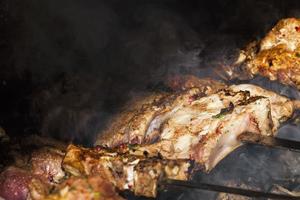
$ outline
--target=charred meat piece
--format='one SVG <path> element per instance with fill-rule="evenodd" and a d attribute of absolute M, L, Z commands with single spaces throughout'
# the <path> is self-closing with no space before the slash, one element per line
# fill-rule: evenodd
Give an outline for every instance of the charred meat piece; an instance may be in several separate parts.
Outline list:
<path fill-rule="evenodd" d="M 58 187 L 49 195 L 46 196 L 42 199 L 47 200 L 75 200 L 73 199 L 80 200 L 122 200 L 123 198 L 117 194 L 113 186 L 109 181 L 98 175 L 93 176 L 71 177 L 65 181 Z"/>
<path fill-rule="evenodd" d="M 250 77 L 256 75 L 260 75 L 268 78 L 271 80 L 277 80 L 282 83 L 288 85 L 296 87 L 298 89 L 300 89 L 300 19 L 293 18 L 289 18 L 280 20 L 276 25 L 260 42 L 252 43 L 244 50 L 242 50 L 239 58 L 236 64 L 240 64 L 242 63 Z M 230 70 L 226 72 L 230 75 L 231 74 Z"/>
<path fill-rule="evenodd" d="M 214 94 L 202 97 L 195 95 L 195 88 L 186 91 L 177 95 L 170 108 L 157 113 L 148 123 L 144 138 L 143 143 L 130 152 L 135 155 L 143 155 L 144 151 L 150 156 L 161 156 L 167 159 L 193 159 L 208 171 L 212 169 L 217 163 L 233 150 L 241 145 L 237 137 L 244 132 L 250 132 L 263 135 L 274 136 L 280 124 L 291 116 L 294 110 L 294 105 L 292 101 L 271 91 L 265 90 L 257 86 L 248 84 L 233 85 Z M 96 143 L 101 144 L 101 140 Z"/>
<path fill-rule="evenodd" d="M 131 190 L 137 195 L 141 195 L 151 197 L 155 197 L 157 193 L 157 186 L 159 179 L 163 177 L 183 180 L 187 180 L 188 174 L 189 162 L 185 160 L 171 161 L 165 160 L 161 160 L 157 158 L 148 158 L 145 156 L 134 156 L 124 153 L 117 153 L 122 152 L 121 149 L 115 149 L 114 151 L 96 148 L 94 149 L 83 148 L 72 145 L 70 145 L 67 150 L 63 163 L 64 169 L 75 176 L 88 175 L 100 175 L 110 182 L 120 190 Z"/>

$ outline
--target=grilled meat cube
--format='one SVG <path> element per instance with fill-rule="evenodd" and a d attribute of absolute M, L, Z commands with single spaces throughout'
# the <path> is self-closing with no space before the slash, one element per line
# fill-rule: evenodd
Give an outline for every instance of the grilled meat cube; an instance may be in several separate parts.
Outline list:
<path fill-rule="evenodd" d="M 145 161 L 140 163 L 135 169 L 134 178 L 134 182 L 137 183 L 133 189 L 135 195 L 140 196 L 144 196 L 155 197 L 157 193 L 157 184 L 161 175 L 163 174 L 163 170 L 162 163 L 158 162 L 159 161 L 149 162 Z"/>
<path fill-rule="evenodd" d="M 243 64 L 242 66 L 246 68 L 246 73 L 250 74 L 249 78 L 255 75 L 261 75 L 270 79 L 271 80 L 277 80 L 282 83 L 288 85 L 296 87 L 298 89 L 300 89 L 300 19 L 292 18 L 287 18 L 279 21 L 276 25 L 260 42 L 252 43 L 244 50 L 242 50 L 239 58 L 237 62 L 238 65 Z M 226 72 L 232 77 L 232 71 L 230 69 Z M 233 76 L 234 77 L 239 77 L 237 76 Z"/>
<path fill-rule="evenodd" d="M 72 177 L 68 179 L 61 184 L 55 189 L 56 190 L 42 199 L 46 200 L 75 200 L 73 199 L 80 200 L 122 200 L 123 198 L 117 194 L 112 184 L 105 179 L 101 176 L 93 175 L 95 176 L 79 177 Z"/>
<path fill-rule="evenodd" d="M 81 148 L 70 144 L 63 162 L 64 169 L 75 176 L 86 175 L 100 175 L 110 182 L 120 190 L 130 190 L 139 195 L 154 197 L 156 196 L 156 190 L 159 178 L 162 177 L 172 178 L 182 180 L 187 180 L 188 174 L 189 163 L 184 160 L 172 161 L 162 160 L 155 158 L 148 158 L 144 156 L 134 156 L 126 154 L 118 153 L 118 150 L 113 151 L 103 150 L 98 150 L 83 148 Z"/>

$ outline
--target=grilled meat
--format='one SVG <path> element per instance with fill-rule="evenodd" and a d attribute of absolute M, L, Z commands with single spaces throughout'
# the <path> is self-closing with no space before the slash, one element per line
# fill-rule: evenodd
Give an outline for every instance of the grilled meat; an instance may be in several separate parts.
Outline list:
<path fill-rule="evenodd" d="M 157 111 L 152 118 L 147 121 L 147 129 L 140 132 L 142 136 L 141 145 L 135 148 L 131 153 L 135 155 L 142 155 L 145 151 L 151 156 L 161 156 L 167 159 L 193 159 L 204 167 L 206 171 L 210 170 L 222 159 L 241 144 L 237 139 L 238 135 L 244 132 L 252 132 L 258 134 L 273 136 L 276 132 L 280 124 L 291 116 L 294 109 L 294 105 L 292 101 L 271 91 L 265 90 L 257 86 L 248 84 L 234 85 L 213 94 L 203 97 L 201 91 L 195 87 L 178 94 L 170 101 L 169 97 L 163 100 L 169 100 L 161 104 L 152 105 L 148 103 L 147 107 L 155 107 Z M 102 144 L 114 147 L 114 143 L 98 140 L 95 144 Z M 128 140 L 123 140 L 124 143 L 134 144 L 135 142 Z M 144 118 L 144 116 L 139 116 L 135 119 Z M 126 131 L 129 123 L 126 127 L 121 127 Z M 141 120 L 138 122 L 143 123 Z"/>
<path fill-rule="evenodd" d="M 75 200 L 73 199 L 80 200 L 122 200 L 123 198 L 117 194 L 113 186 L 109 181 L 98 175 L 93 175 L 95 176 L 72 177 L 66 180 L 49 195 L 42 198 L 45 200 Z"/>
<path fill-rule="evenodd" d="M 28 198 L 35 199 L 35 200 L 42 199 L 49 191 L 53 186 L 57 185 L 60 181 L 65 175 L 61 165 L 64 154 L 62 151 L 51 147 L 45 147 L 36 149 L 36 147 L 24 145 L 29 148 L 26 150 L 29 151 L 22 154 L 14 149 L 14 146 L 21 148 L 17 145 L 7 144 L 13 146 L 10 150 L 10 154 L 12 154 L 17 157 L 14 166 L 10 166 L 1 173 L 0 178 L 0 196 L 8 200 L 13 199 L 17 199 L 24 200 Z"/>
<path fill-rule="evenodd" d="M 123 149 L 116 149 L 113 151 L 97 148 L 93 149 L 81 148 L 73 145 L 69 145 L 65 158 L 64 157 L 63 165 L 66 171 L 76 176 L 87 175 L 100 175 L 110 182 L 120 190 L 131 190 L 137 195 L 141 195 L 151 197 L 155 197 L 157 192 L 157 186 L 159 179 L 163 177 L 185 180 L 188 178 L 188 171 L 189 163 L 184 160 L 173 161 L 163 160 L 156 158 L 148 158 L 145 156 L 132 156 L 125 153 L 121 153 Z"/>
<path fill-rule="evenodd" d="M 0 174 L 0 199 L 1 197 L 7 200 L 24 200 L 28 198 L 30 196 L 36 198 L 34 199 L 39 199 L 38 197 L 42 196 L 41 193 L 47 191 L 48 187 L 39 177 L 34 175 L 27 171 L 19 168 L 13 167 L 9 167 Z"/>
<path fill-rule="evenodd" d="M 63 171 L 61 166 L 64 154 L 64 153 L 59 150 L 52 148 L 42 148 L 32 153 L 31 158 L 31 170 L 33 174 L 38 176 L 43 179 L 44 179 L 45 182 L 52 183 L 58 183 L 65 175 L 64 171 Z"/>
<path fill-rule="evenodd" d="M 147 137 L 147 132 L 149 132 L 150 124 L 158 114 L 163 113 L 168 114 L 182 106 L 189 103 L 192 99 L 203 95 L 199 88 L 194 88 L 177 94 L 166 94 L 162 95 L 160 94 L 152 96 L 140 101 L 137 101 L 135 106 L 131 107 L 116 117 L 115 122 L 110 124 L 108 128 L 99 134 L 97 140 L 95 144 L 109 147 L 113 147 L 117 146 L 121 144 L 140 144 L 144 143 L 151 142 L 151 138 Z M 165 117 L 168 118 L 167 114 Z"/>
<path fill-rule="evenodd" d="M 150 124 L 156 116 L 162 113 L 169 113 L 169 111 L 178 109 L 179 107 L 189 103 L 193 99 L 213 93 L 220 89 L 225 87 L 225 84 L 211 79 L 200 79 L 190 75 L 178 76 L 168 79 L 167 85 L 177 92 L 173 93 L 157 93 L 146 96 L 144 96 L 134 99 L 124 106 L 124 110 L 110 120 L 106 129 L 98 134 L 96 145 L 98 144 L 109 147 L 114 147 L 126 143 L 142 144 L 151 142 L 151 140 L 146 133 L 149 129 Z"/>
<path fill-rule="evenodd" d="M 289 18 L 280 20 L 272 30 L 259 42 L 250 43 L 246 49 L 241 51 L 240 57 L 237 62 L 238 65 L 243 63 L 247 73 L 250 75 L 249 78 L 253 77 L 255 75 L 261 75 L 270 79 L 271 80 L 277 80 L 282 83 L 288 85 L 296 87 L 298 89 L 300 89 L 300 19 L 293 18 Z M 227 70 L 228 74 L 230 75 L 232 74 L 231 70 Z"/>

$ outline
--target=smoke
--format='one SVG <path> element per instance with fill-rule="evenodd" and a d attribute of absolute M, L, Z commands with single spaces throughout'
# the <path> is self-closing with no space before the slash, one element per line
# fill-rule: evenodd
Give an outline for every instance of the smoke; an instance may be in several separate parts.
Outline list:
<path fill-rule="evenodd" d="M 105 49 L 109 44 L 111 38 L 115 38 L 118 25 L 118 20 L 113 11 L 101 2 L 97 1 L 91 1 L 87 4 L 83 1 L 44 1 L 31 0 L 24 2 L 11 2 L 11 7 L 16 7 L 19 13 L 17 17 L 21 21 L 18 28 L 19 33 L 15 41 L 13 42 L 14 50 L 15 67 L 20 71 L 29 68 L 35 81 L 44 81 L 52 80 L 54 76 L 62 72 L 75 73 L 81 73 L 86 72 L 93 73 L 98 72 L 97 68 L 105 64 L 105 59 L 104 55 Z"/>
<path fill-rule="evenodd" d="M 144 92 L 163 82 L 168 76 L 175 74 L 192 74 L 202 77 L 210 76 L 216 78 L 215 68 L 221 65 L 230 65 L 236 57 L 238 50 L 250 41 L 259 38 L 281 18 L 299 13 L 297 1 L 290 1 L 284 4 L 277 0 L 257 1 L 228 1 L 216 0 L 212 2 L 206 2 L 194 0 L 187 4 L 178 0 L 150 1 L 143 2 L 134 0 L 124 2 L 119 0 L 109 1 L 57 0 L 47 1 L 30 0 L 21 2 L 14 0 L 10 1 L 6 0 L 3 4 L 3 13 L 2 24 L 9 24 L 2 33 L 7 35 L 6 48 L 1 51 L 4 57 L 1 61 L 2 69 L 1 78 L 7 85 L 3 86 L 3 91 L 14 90 L 20 94 L 22 100 L 12 100 L 16 98 L 8 93 L 4 105 L 12 101 L 13 112 L 21 118 L 31 119 L 32 125 L 38 132 L 80 142 L 85 141 L 90 141 L 103 125 L 108 117 L 115 112 L 130 98 L 132 93 Z M 2 125 L 14 132 L 23 132 L 29 127 L 23 127 L 17 131 L 13 131 L 3 115 Z M 22 91 L 19 84 L 15 84 L 15 79 L 24 84 L 29 88 L 26 92 Z M 22 106 L 27 106 L 26 110 L 30 112 L 30 116 L 19 113 Z M 66 121 L 66 123 L 57 123 L 57 121 Z M 90 133 L 81 134 L 86 131 Z"/>
<path fill-rule="evenodd" d="M 160 84 L 169 76 L 175 74 L 190 74 L 219 78 L 213 69 L 223 64 L 230 65 L 234 60 L 238 51 L 250 41 L 262 37 L 281 17 L 300 17 L 300 1 L 260 0 L 256 1 L 222 0 L 207 1 L 193 0 L 188 2 L 177 0 L 156 0 L 148 1 L 130 0 L 126 1 L 118 0 L 107 1 L 93 0 L 88 1 L 80 0 L 29 0 L 25 1 L 5 0 L 0 2 L 0 26 L 4 29 L 0 33 L 0 53 L 1 102 L 0 109 L 5 111 L 0 116 L 0 122 L 9 134 L 16 134 L 37 132 L 64 140 L 88 145 L 92 143 L 95 136 L 102 128 L 109 117 L 118 112 L 128 99 L 137 94 L 146 92 L 154 85 Z M 274 180 L 279 181 L 281 176 L 288 180 L 300 175 L 296 167 L 300 164 L 295 153 L 267 149 L 260 147 L 246 146 L 239 149 L 223 160 L 211 174 L 197 174 L 194 180 L 225 184 L 234 181 L 251 185 L 255 188 L 270 189 Z M 215 199 L 217 193 L 181 191 L 175 193 L 162 193 L 160 199 L 191 199 Z M 299 98 L 299 93 L 287 87 L 261 79 L 256 79 L 251 81 L 277 91 L 282 94 L 295 98 Z M 299 139 L 299 129 L 297 124 L 289 124 L 281 129 L 279 135 Z"/>

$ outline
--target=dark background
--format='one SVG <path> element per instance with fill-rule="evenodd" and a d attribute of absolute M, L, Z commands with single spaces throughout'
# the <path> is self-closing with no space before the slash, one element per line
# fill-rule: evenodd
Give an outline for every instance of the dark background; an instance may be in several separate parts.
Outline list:
<path fill-rule="evenodd" d="M 91 144 L 95 135 L 101 128 L 111 114 L 117 112 L 119 107 L 127 100 L 138 93 L 159 89 L 159 85 L 169 76 L 177 73 L 186 74 L 190 73 L 200 76 L 214 76 L 212 69 L 221 64 L 230 64 L 236 56 L 238 50 L 251 41 L 260 38 L 282 17 L 300 17 L 300 1 L 263 0 L 213 0 L 209 1 L 191 0 L 187 1 L 181 0 L 84 0 L 1 0 L 0 6 L 0 125 L 11 135 L 41 134 L 55 137 L 63 140 Z"/>

